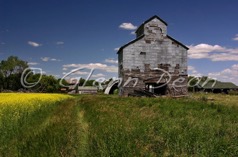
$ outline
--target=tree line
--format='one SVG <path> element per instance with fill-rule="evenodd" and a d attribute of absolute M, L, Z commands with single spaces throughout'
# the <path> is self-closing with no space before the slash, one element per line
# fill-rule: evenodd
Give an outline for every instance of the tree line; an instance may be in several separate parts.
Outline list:
<path fill-rule="evenodd" d="M 12 92 L 10 91 L 17 92 L 15 91 L 24 92 L 33 92 L 52 93 L 56 93 L 61 92 L 61 90 L 62 86 L 60 84 L 61 78 L 57 78 L 51 75 L 42 74 L 38 73 L 34 73 L 29 67 L 27 61 L 22 60 L 16 56 L 11 56 L 4 60 L 0 61 L 0 92 Z M 27 79 L 25 81 L 29 84 L 33 84 L 37 82 L 39 82 L 38 83 L 30 88 L 28 88 L 22 84 L 21 79 L 22 76 Z M 85 85 L 88 86 L 92 86 L 94 81 L 95 80 L 88 80 Z M 84 84 L 85 80 L 85 79 L 81 78 L 78 85 L 80 86 Z M 69 85 L 67 81 L 63 79 L 61 83 L 67 86 Z M 29 69 L 26 73 L 25 69 L 26 70 Z"/>
<path fill-rule="evenodd" d="M 17 56 L 11 56 L 6 59 L 7 60 L 2 60 L 0 63 L 0 92 L 9 91 L 21 91 L 42 92 L 46 92 L 48 93 L 59 92 L 60 87 L 59 83 L 59 79 L 57 79 L 53 76 L 51 75 L 47 75 L 43 74 L 43 75 L 37 73 L 33 73 L 30 69 L 27 62 L 18 58 Z M 27 70 L 25 69 L 29 69 L 27 73 L 27 77 L 26 81 L 30 84 L 34 84 L 32 83 L 39 81 L 40 82 L 33 87 L 31 88 L 26 88 L 21 82 L 21 78 L 23 74 L 24 70 Z"/>

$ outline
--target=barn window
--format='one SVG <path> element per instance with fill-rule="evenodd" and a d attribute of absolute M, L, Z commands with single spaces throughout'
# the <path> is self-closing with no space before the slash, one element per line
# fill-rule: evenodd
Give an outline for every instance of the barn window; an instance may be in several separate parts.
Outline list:
<path fill-rule="evenodd" d="M 146 55 L 146 52 L 140 52 L 140 55 Z"/>

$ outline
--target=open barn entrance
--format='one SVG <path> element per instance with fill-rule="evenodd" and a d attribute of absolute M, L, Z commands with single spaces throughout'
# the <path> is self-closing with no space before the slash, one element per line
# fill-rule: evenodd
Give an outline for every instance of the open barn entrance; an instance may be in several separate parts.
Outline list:
<path fill-rule="evenodd" d="M 115 81 L 110 82 L 106 88 L 104 92 L 104 94 L 115 94 L 115 92 L 118 92 L 118 88 L 119 80 L 115 80 Z"/>
<path fill-rule="evenodd" d="M 115 92 L 118 92 L 118 83 L 117 83 L 115 84 L 111 87 L 111 88 L 109 92 L 109 94 L 115 94 Z"/>
<path fill-rule="evenodd" d="M 163 83 L 157 83 L 159 84 L 155 83 L 147 83 L 146 86 L 146 90 L 148 90 L 150 92 L 154 93 L 158 95 L 166 95 L 167 87 L 167 85 Z"/>

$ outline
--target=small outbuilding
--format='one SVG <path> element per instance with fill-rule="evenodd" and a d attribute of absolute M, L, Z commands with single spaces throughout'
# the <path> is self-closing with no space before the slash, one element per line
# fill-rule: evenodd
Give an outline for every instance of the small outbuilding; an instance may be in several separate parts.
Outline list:
<path fill-rule="evenodd" d="M 93 86 L 86 86 L 80 87 L 79 85 L 78 89 L 78 93 L 81 94 L 97 94 L 98 90 L 98 88 Z"/>
<path fill-rule="evenodd" d="M 208 82 L 206 83 L 202 82 L 198 84 L 198 85 L 194 87 L 195 89 L 195 91 L 212 92 L 213 93 L 224 93 L 228 94 L 231 91 L 238 91 L 238 85 L 237 87 L 234 83 L 230 82 L 223 82 L 217 81 L 215 82 Z"/>

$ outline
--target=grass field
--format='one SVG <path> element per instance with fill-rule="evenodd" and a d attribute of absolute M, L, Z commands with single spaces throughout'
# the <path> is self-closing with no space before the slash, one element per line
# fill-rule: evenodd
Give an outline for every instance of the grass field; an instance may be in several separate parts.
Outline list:
<path fill-rule="evenodd" d="M 0 94 L 0 156 L 12 157 L 19 156 L 90 156 L 198 156 L 238 156 L 238 96 L 206 94 L 200 94 L 192 95 L 187 98 L 176 99 L 164 98 L 122 98 L 115 96 L 96 95 L 70 96 L 65 95 L 35 94 Z M 23 101 L 18 101 L 21 97 Z"/>
<path fill-rule="evenodd" d="M 32 156 L 59 156 L 65 154 L 69 154 L 74 153 L 74 142 L 73 138 L 78 137 L 74 132 L 77 132 L 76 124 L 71 123 L 77 123 L 77 110 L 74 110 L 75 103 L 73 99 L 69 96 L 65 95 L 53 94 L 0 94 L 0 157 Z M 72 145 L 71 147 L 67 147 L 68 145 Z M 72 116 L 72 122 L 70 121 Z"/>

